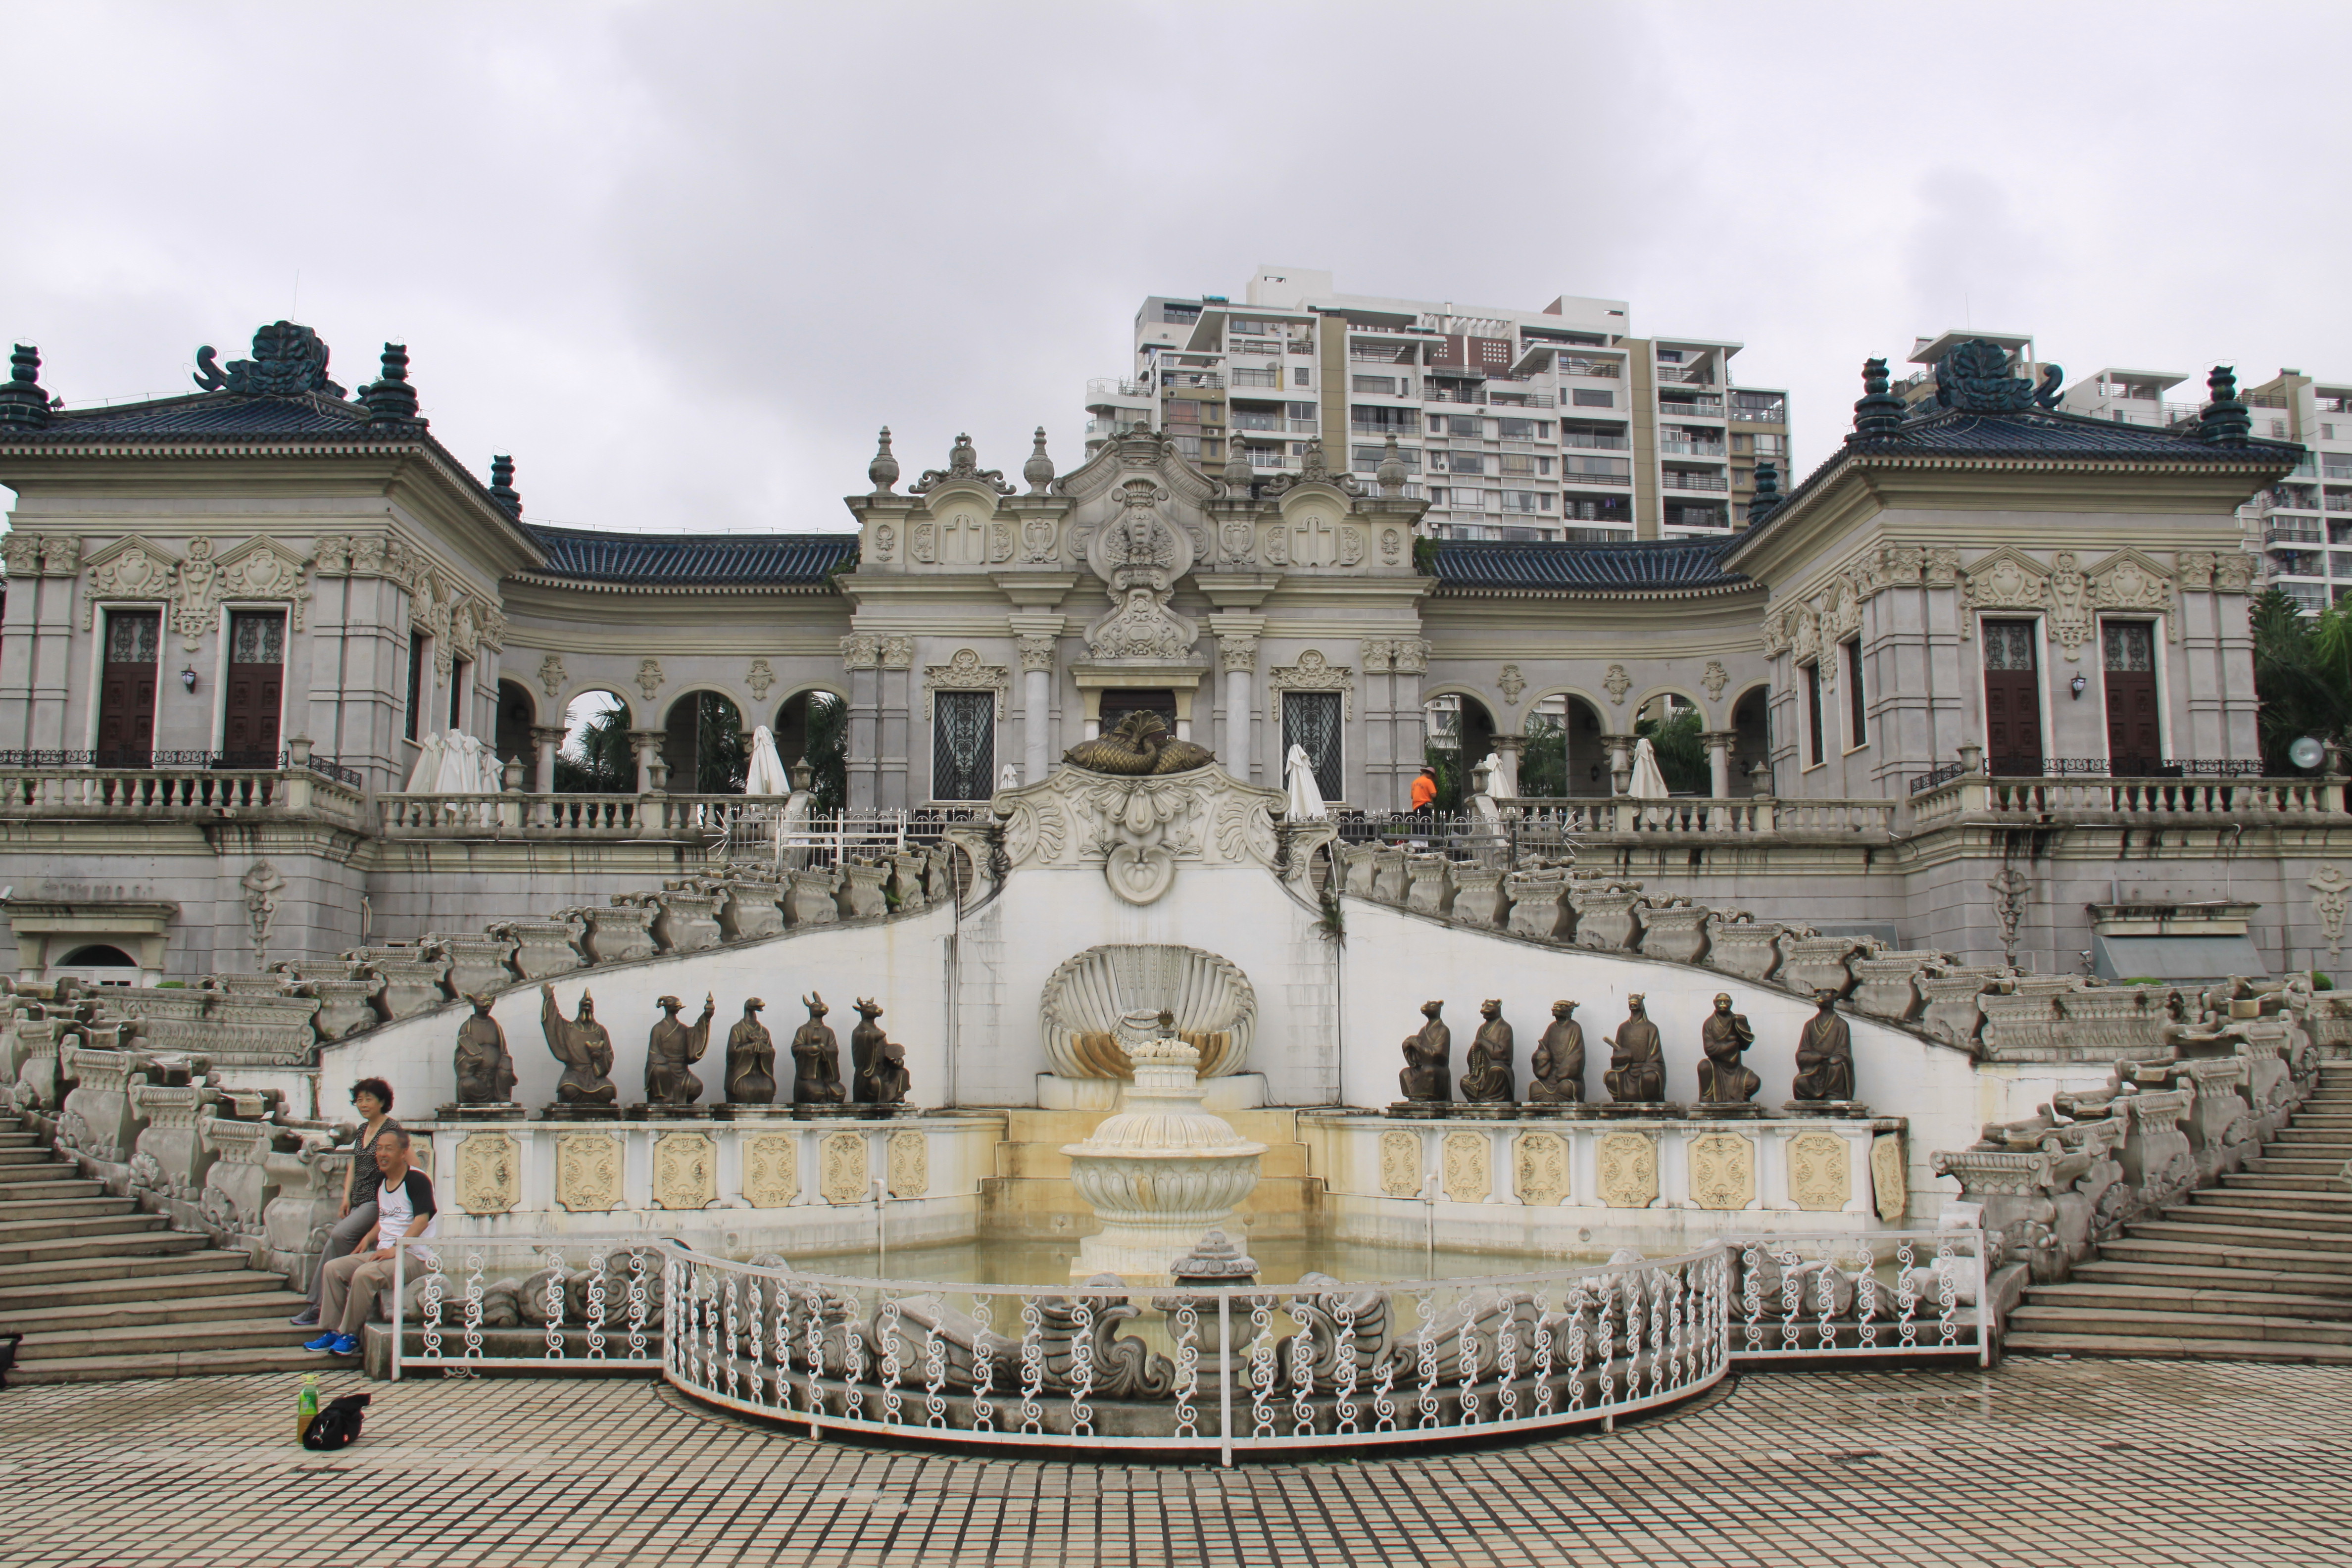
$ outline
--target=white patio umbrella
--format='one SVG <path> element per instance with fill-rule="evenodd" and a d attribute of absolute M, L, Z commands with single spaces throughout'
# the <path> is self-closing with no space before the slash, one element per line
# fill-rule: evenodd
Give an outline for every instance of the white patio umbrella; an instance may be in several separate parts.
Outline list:
<path fill-rule="evenodd" d="M 763 725 L 754 729 L 744 788 L 746 795 L 788 795 L 791 792 L 790 779 L 778 753 L 771 730 Z"/>
<path fill-rule="evenodd" d="M 445 763 L 443 743 L 438 734 L 427 732 L 419 742 L 418 757 L 405 785 L 405 793 L 434 793 L 440 788 L 441 772 Z"/>
<path fill-rule="evenodd" d="M 1670 792 L 1657 762 L 1653 743 L 1646 736 L 1637 740 L 1627 794 L 1635 798 L 1663 800 L 1669 796 Z M 1651 807 L 1644 810 L 1644 818 L 1653 823 L 1663 820 L 1663 808 Z"/>
<path fill-rule="evenodd" d="M 1288 821 L 1296 822 L 1328 818 L 1328 812 L 1315 779 L 1311 759 L 1301 745 L 1294 744 L 1286 756 L 1286 784 L 1288 799 L 1286 810 Z"/>
<path fill-rule="evenodd" d="M 505 786 L 503 763 L 490 744 L 477 737 L 470 737 L 472 748 L 478 756 L 483 779 L 482 789 L 484 793 L 497 794 L 503 792 Z"/>

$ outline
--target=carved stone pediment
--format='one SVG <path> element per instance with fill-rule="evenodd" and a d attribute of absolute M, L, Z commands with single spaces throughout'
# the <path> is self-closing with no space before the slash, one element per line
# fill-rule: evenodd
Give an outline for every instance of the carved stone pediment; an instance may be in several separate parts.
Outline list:
<path fill-rule="evenodd" d="M 946 665 L 926 665 L 923 681 L 927 718 L 933 710 L 933 694 L 940 690 L 983 690 L 994 693 L 997 719 L 1003 719 L 1010 689 L 1010 668 L 984 664 L 975 649 L 957 649 Z M 849 644 L 859 635 L 855 633 L 851 638 L 844 638 L 845 658 L 850 657 Z"/>
<path fill-rule="evenodd" d="M 2099 609 L 2167 611 L 2172 607 L 2175 589 L 2173 575 L 2152 558 L 2133 548 L 2118 550 L 2092 567 L 2088 574 L 2093 601 Z M 2169 621 L 2169 639 L 2177 641 L 2181 637 L 2178 616 Z"/>
<path fill-rule="evenodd" d="M 304 628 L 304 605 L 310 595 L 308 561 L 266 536 L 257 535 L 220 558 L 218 594 L 224 601 L 289 601 L 291 607 L 291 627 L 297 630 Z"/>
<path fill-rule="evenodd" d="M 85 565 L 90 591 L 84 596 L 82 626 L 85 630 L 92 628 L 97 600 L 131 601 L 162 601 L 170 597 L 172 582 L 180 559 L 168 550 L 132 534 L 114 542 L 89 559 Z"/>
<path fill-rule="evenodd" d="M 1074 767 L 1058 768 L 1040 783 L 997 794 L 992 806 L 1006 817 L 1005 851 L 1013 869 L 1100 868 L 1112 890 L 1126 901 L 1146 905 L 1164 895 L 1182 866 L 1274 868 L 1279 848 L 1271 812 L 1286 807 L 1284 792 L 1248 785 L 1213 764 L 1183 773 L 1121 779 Z M 1292 834 L 1292 864 L 1303 867 L 1313 847 L 1333 836 L 1328 823 L 1297 824 Z"/>

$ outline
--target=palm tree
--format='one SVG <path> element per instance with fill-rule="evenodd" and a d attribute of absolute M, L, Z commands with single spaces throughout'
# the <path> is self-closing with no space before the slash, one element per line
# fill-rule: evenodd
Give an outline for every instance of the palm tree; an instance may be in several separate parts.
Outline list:
<path fill-rule="evenodd" d="M 2352 604 L 2341 603 L 2315 614 L 2306 614 L 2296 601 L 2274 587 L 2255 599 L 2249 613 L 2254 645 L 2256 690 L 2260 705 L 2258 725 L 2265 771 L 2276 777 L 2299 773 L 2287 756 L 2288 747 L 2305 735 L 2340 743 L 2352 732 Z"/>
<path fill-rule="evenodd" d="M 556 757 L 553 786 L 556 791 L 574 793 L 635 794 L 637 777 L 634 743 L 629 739 L 630 717 L 626 707 L 615 707 L 595 714 L 575 732 L 571 744 Z"/>

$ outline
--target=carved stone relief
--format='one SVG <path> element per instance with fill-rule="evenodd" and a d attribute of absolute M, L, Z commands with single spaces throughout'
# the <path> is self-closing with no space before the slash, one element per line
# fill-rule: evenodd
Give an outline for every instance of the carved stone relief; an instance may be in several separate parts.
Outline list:
<path fill-rule="evenodd" d="M 1380 1178 L 1382 1194 L 1391 1197 L 1415 1197 L 1422 1192 L 1423 1181 L 1421 1161 L 1421 1140 L 1417 1134 L 1403 1130 L 1391 1129 L 1382 1132 L 1380 1144 Z"/>
<path fill-rule="evenodd" d="M 766 658 L 755 658 L 751 664 L 747 672 L 746 683 L 755 700 L 763 701 L 775 679 L 771 664 Z"/>
<path fill-rule="evenodd" d="M 560 1133 L 556 1140 L 556 1204 L 569 1212 L 605 1212 L 620 1207 L 623 1196 L 623 1151 L 620 1138 L 606 1132 Z"/>
<path fill-rule="evenodd" d="M 819 1145 L 819 1194 L 826 1203 L 838 1205 L 862 1202 L 871 1196 L 867 1140 L 862 1132 L 843 1131 L 827 1135 Z"/>
<path fill-rule="evenodd" d="M 2328 941 L 2332 953 L 2341 954 L 2348 903 L 2352 905 L 2352 878 L 2334 864 L 2322 865 L 2305 883 L 2312 891 L 2314 914 Z"/>
<path fill-rule="evenodd" d="M 1907 1173 L 1900 1135 L 1887 1132 L 1874 1137 L 1870 1156 L 1875 1209 L 1882 1222 L 1892 1224 L 1902 1219 L 1907 1211 Z"/>
<path fill-rule="evenodd" d="M 901 1129 L 892 1132 L 887 1145 L 887 1184 L 891 1196 L 903 1199 L 924 1197 L 928 1193 L 929 1184 L 928 1136 L 915 1129 Z"/>
<path fill-rule="evenodd" d="M 877 657 L 882 668 L 908 668 L 913 662 L 914 640 L 910 636 L 898 634 L 882 636 Z"/>
<path fill-rule="evenodd" d="M 1515 1188 L 1519 1203 L 1532 1206 L 1550 1206 L 1564 1201 L 1570 1194 L 1569 1152 L 1566 1140 L 1557 1133 L 1532 1131 L 1520 1134 L 1514 1143 Z"/>
<path fill-rule="evenodd" d="M 655 1206 L 673 1210 L 699 1210 L 717 1199 L 715 1148 L 709 1135 L 698 1132 L 679 1132 L 660 1136 L 655 1146 L 653 1173 L 653 1199 Z"/>
<path fill-rule="evenodd" d="M 551 653 L 544 657 L 538 669 L 538 677 L 547 698 L 553 699 L 559 698 L 567 677 L 562 658 L 558 655 Z"/>
<path fill-rule="evenodd" d="M 1297 665 L 1274 667 L 1268 673 L 1268 689 L 1273 691 L 1340 691 L 1343 695 L 1343 718 L 1351 720 L 1354 677 L 1350 667 L 1331 665 L 1318 649 L 1309 648 L 1301 653 Z"/>
<path fill-rule="evenodd" d="M 1023 672 L 1050 672 L 1054 668 L 1057 637 L 1044 634 L 1024 634 L 1015 639 Z"/>
<path fill-rule="evenodd" d="M 1004 718 L 1011 683 L 1008 667 L 984 665 L 976 650 L 966 648 L 957 650 L 947 664 L 925 666 L 924 686 L 927 718 L 932 711 L 934 694 L 940 690 L 986 690 L 994 692 L 996 717 Z"/>
<path fill-rule="evenodd" d="M 1507 706 L 1517 706 L 1527 685 L 1519 666 L 1514 662 L 1503 665 L 1498 676 L 1497 686 Z"/>
<path fill-rule="evenodd" d="M 1718 701 L 1729 679 L 1727 671 L 1719 660 L 1709 659 L 1705 667 L 1700 684 L 1706 692 L 1710 701 Z"/>
<path fill-rule="evenodd" d="M 1444 1194 L 1449 1201 L 1463 1203 L 1484 1203 L 1492 1191 L 1491 1162 L 1491 1139 L 1482 1131 L 1456 1131 L 1446 1133 L 1442 1144 L 1442 1173 Z"/>
<path fill-rule="evenodd" d="M 752 1136 L 744 1141 L 742 1192 L 745 1199 L 752 1207 L 782 1207 L 791 1205 L 799 1196 L 799 1140 L 796 1135 L 770 1133 Z"/>
<path fill-rule="evenodd" d="M 1687 1143 L 1689 1192 L 1694 1203 L 1706 1210 L 1733 1210 L 1746 1208 L 1755 1198 L 1755 1142 L 1750 1138 L 1729 1132 L 1709 1132 L 1692 1137 Z"/>
<path fill-rule="evenodd" d="M 1633 683 L 1631 678 L 1622 664 L 1612 663 L 1608 668 L 1601 684 L 1613 705 L 1622 705 Z"/>
<path fill-rule="evenodd" d="M 85 630 L 92 629 L 97 601 L 162 601 L 168 597 L 178 558 L 134 535 L 116 542 L 91 559 L 88 568 L 89 588 L 84 598 L 82 626 Z M 11 533 L 5 542 L 16 551 L 8 560 L 9 575 L 18 580 L 38 574 L 38 537 Z"/>
<path fill-rule="evenodd" d="M 1826 1131 L 1808 1131 L 1789 1140 L 1786 1146 L 1789 1174 L 1789 1196 L 1800 1209 L 1811 1212 L 1842 1211 L 1852 1196 L 1848 1143 L 1843 1137 Z"/>
<path fill-rule="evenodd" d="M 1659 1197 L 1657 1144 L 1653 1135 L 1635 1131 L 1620 1131 L 1601 1134 L 1596 1142 L 1596 1170 L 1599 1193 L 1606 1206 L 1627 1208 L 1647 1207 Z"/>
<path fill-rule="evenodd" d="M 850 670 L 877 668 L 879 660 L 879 637 L 872 633 L 852 633 L 844 636 L 839 641 L 845 668 Z"/>
<path fill-rule="evenodd" d="M 656 659 L 647 658 L 641 660 L 635 680 L 648 704 L 653 701 L 664 682 L 665 677 L 660 664 Z"/>
<path fill-rule="evenodd" d="M 460 1207 L 468 1214 L 497 1214 L 513 1211 L 520 1204 L 520 1160 L 516 1139 L 509 1133 L 474 1133 L 467 1135 L 458 1145 L 457 1160 L 457 1196 Z"/>

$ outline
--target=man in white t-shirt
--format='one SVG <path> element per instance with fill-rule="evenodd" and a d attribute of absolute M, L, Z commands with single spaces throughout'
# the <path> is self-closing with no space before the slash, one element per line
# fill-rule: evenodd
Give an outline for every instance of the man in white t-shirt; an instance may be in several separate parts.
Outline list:
<path fill-rule="evenodd" d="M 306 1349 L 341 1355 L 356 1355 L 360 1347 L 359 1336 L 378 1297 L 393 1284 L 397 1249 L 405 1245 L 412 1263 L 431 1267 L 436 1259 L 429 1249 L 415 1244 L 431 1238 L 437 1233 L 437 1215 L 431 1181 L 412 1164 L 412 1142 L 407 1131 L 387 1125 L 376 1139 L 376 1159 L 382 1176 L 376 1227 L 354 1250 L 324 1265 L 320 1321 L 329 1330 L 305 1345 Z"/>

